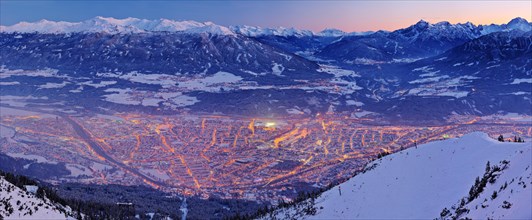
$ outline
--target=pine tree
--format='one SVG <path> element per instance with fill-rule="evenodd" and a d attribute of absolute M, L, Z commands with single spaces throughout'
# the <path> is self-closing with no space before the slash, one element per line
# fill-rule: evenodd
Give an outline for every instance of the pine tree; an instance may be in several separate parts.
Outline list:
<path fill-rule="evenodd" d="M 504 142 L 504 138 L 502 134 L 498 137 L 498 141 L 503 142 Z"/>

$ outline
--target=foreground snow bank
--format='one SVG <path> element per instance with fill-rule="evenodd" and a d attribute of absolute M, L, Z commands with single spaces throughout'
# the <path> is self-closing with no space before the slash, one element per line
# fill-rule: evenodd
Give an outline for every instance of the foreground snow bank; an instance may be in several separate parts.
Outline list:
<path fill-rule="evenodd" d="M 30 193 L 17 187 L 4 179 L 4 177 L 0 176 L 0 219 L 37 219 L 41 220 L 46 219 L 75 219 L 65 214 L 65 210 L 69 210 L 69 208 L 64 208 L 59 205 L 54 204 L 47 199 L 41 199 Z"/>
<path fill-rule="evenodd" d="M 430 219 L 439 218 L 443 209 L 447 208 L 450 213 L 445 218 L 457 215 L 456 210 L 460 205 L 462 198 L 468 203 L 462 206 L 465 211 L 459 217 L 486 218 L 508 218 L 531 219 L 532 215 L 530 208 L 532 204 L 531 198 L 532 192 L 531 172 L 532 154 L 530 143 L 504 143 L 498 142 L 481 133 L 471 133 L 460 138 L 434 142 L 418 146 L 385 157 L 368 164 L 366 172 L 356 176 L 348 181 L 325 192 L 315 200 L 316 216 L 305 216 L 302 211 L 292 208 L 278 211 L 266 218 L 281 218 L 292 217 L 306 219 Z M 491 165 L 500 165 L 503 160 L 509 162 L 505 169 L 494 173 L 494 183 L 487 183 L 482 193 L 469 203 L 467 198 L 476 178 L 483 178 L 488 160 Z M 492 199 L 493 191 L 498 191 L 499 196 Z M 508 209 L 508 203 L 512 204 Z M 506 182 L 507 186 L 502 189 Z"/>

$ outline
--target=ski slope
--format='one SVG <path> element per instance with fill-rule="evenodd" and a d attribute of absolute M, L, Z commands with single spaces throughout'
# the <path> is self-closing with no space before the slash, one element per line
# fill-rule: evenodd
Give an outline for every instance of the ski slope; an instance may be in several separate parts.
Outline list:
<path fill-rule="evenodd" d="M 489 182 L 479 197 L 464 206 L 469 212 L 461 214 L 460 218 L 469 217 L 475 219 L 497 218 L 532 219 L 532 195 L 531 169 L 532 158 L 531 143 L 503 143 L 492 139 L 483 133 L 471 133 L 460 138 L 433 142 L 399 152 L 374 161 L 367 166 L 367 172 L 360 174 L 345 182 L 325 192 L 314 201 L 317 212 L 315 216 L 305 216 L 302 211 L 292 208 L 284 210 L 277 210 L 273 215 L 266 217 L 282 219 L 290 216 L 299 219 L 432 219 L 439 218 L 443 208 L 449 209 L 451 213 L 445 218 L 450 218 L 451 214 L 456 215 L 455 210 L 459 205 L 462 198 L 467 198 L 476 178 L 484 176 L 487 161 L 493 166 L 504 160 L 509 161 L 508 168 L 496 173 L 497 177 L 493 185 Z M 492 200 L 491 197 L 494 190 L 501 190 L 498 197 Z M 502 208 L 505 200 L 513 205 L 508 209 Z M 507 186 L 503 191 L 500 187 L 507 182 Z M 341 187 L 341 196 L 339 191 Z"/>

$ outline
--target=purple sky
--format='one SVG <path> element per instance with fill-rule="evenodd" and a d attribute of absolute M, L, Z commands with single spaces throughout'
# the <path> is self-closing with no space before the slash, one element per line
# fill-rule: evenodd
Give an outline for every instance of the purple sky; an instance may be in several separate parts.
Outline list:
<path fill-rule="evenodd" d="M 430 22 L 447 21 L 454 23 L 470 21 L 476 24 L 505 23 L 516 17 L 522 17 L 530 21 L 532 20 L 532 0 L 510 1 L 357 1 L 282 1 L 278 0 L 268 1 L 145 1 L 138 0 L 84 1 L 46 0 L 0 0 L 0 24 L 9 25 L 22 21 L 37 21 L 41 19 L 73 21 L 80 21 L 99 16 L 120 18 L 133 17 L 151 19 L 165 18 L 179 20 L 211 21 L 218 24 L 227 26 L 241 24 L 266 27 L 273 27 L 282 26 L 319 31 L 325 28 L 337 28 L 346 31 L 391 30 L 406 27 L 422 19 Z"/>

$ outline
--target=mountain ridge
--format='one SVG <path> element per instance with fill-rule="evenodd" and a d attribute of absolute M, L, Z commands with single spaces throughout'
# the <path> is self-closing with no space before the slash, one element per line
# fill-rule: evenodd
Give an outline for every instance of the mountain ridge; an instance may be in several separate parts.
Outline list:
<path fill-rule="evenodd" d="M 306 36 L 331 37 L 372 34 L 379 31 L 346 32 L 342 30 L 331 28 L 326 28 L 319 32 L 291 27 L 279 27 L 275 28 L 271 27 L 263 27 L 243 25 L 226 26 L 218 25 L 209 21 L 201 22 L 190 20 L 180 21 L 162 18 L 150 20 L 130 17 L 121 19 L 110 17 L 97 16 L 90 19 L 78 22 L 57 21 L 53 21 L 42 19 L 36 22 L 21 22 L 11 25 L 0 25 L 0 32 L 18 32 L 65 33 L 88 32 L 129 33 L 152 32 L 175 32 L 198 33 L 208 33 L 218 35 L 231 35 L 240 34 L 251 37 L 255 37 L 265 35 L 290 36 L 296 36 L 301 37 Z M 516 17 L 506 24 L 475 25 L 471 22 L 451 24 L 447 21 L 443 21 L 432 24 L 426 21 L 421 20 L 412 26 L 426 26 L 444 24 L 455 26 L 465 25 L 480 28 L 485 34 L 497 31 L 512 29 L 521 29 L 524 31 L 532 30 L 531 25 L 526 19 L 520 17 Z M 386 32 L 394 32 L 392 31 L 383 31 Z"/>

